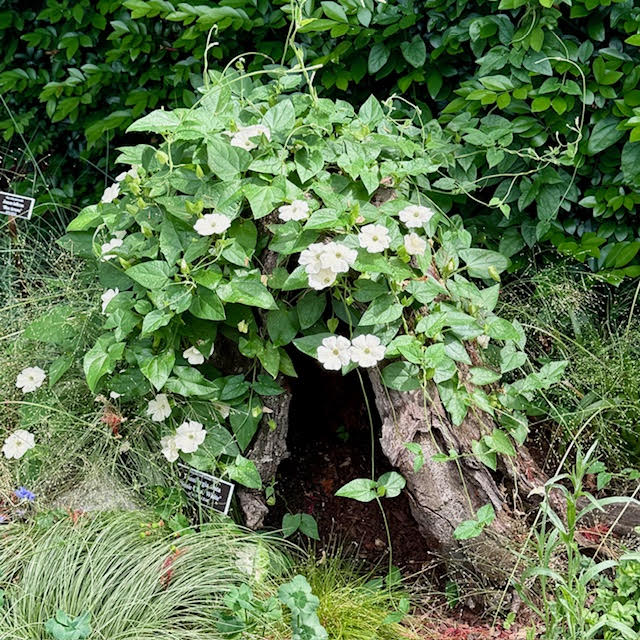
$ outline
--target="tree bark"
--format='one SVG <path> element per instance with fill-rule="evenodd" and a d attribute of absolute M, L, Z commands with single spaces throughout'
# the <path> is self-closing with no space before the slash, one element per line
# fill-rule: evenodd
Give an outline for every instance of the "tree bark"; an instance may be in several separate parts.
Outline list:
<path fill-rule="evenodd" d="M 525 531 L 521 516 L 522 496 L 527 496 L 532 489 L 545 483 L 546 478 L 525 447 L 518 447 L 516 456 L 501 464 L 495 474 L 472 454 L 471 443 L 492 431 L 495 425 L 492 417 L 477 410 L 471 410 L 461 425 L 453 426 L 440 400 L 436 386 L 431 385 L 425 398 L 422 391 L 402 392 L 393 391 L 384 386 L 377 372 L 372 372 L 370 376 L 375 396 L 375 402 L 382 421 L 381 448 L 391 463 L 406 479 L 412 513 L 426 542 L 447 556 L 459 556 L 467 545 L 456 540 L 452 533 L 463 520 L 473 519 L 478 508 L 490 502 L 493 506 L 496 514 L 495 520 L 478 541 L 483 547 L 482 557 L 490 558 L 496 569 L 505 569 L 514 562 L 505 539 L 518 540 Z M 405 447 L 405 443 L 418 443 L 424 453 L 424 465 L 416 472 L 413 467 L 414 455 Z M 455 462 L 437 462 L 431 459 L 435 454 L 448 453 L 451 448 L 463 456 Z"/>
<path fill-rule="evenodd" d="M 281 462 L 290 456 L 287 445 L 287 438 L 289 426 L 289 410 L 291 399 L 291 394 L 281 376 L 278 381 L 285 390 L 284 394 L 264 398 L 264 406 L 272 413 L 266 413 L 263 417 L 257 433 L 249 451 L 246 456 L 255 463 L 264 485 L 268 484 L 275 476 Z M 238 489 L 238 497 L 245 521 L 246 526 L 252 529 L 257 529 L 262 527 L 268 511 L 264 491 L 247 489 L 242 487 Z M 275 429 L 271 426 L 275 422 Z"/>

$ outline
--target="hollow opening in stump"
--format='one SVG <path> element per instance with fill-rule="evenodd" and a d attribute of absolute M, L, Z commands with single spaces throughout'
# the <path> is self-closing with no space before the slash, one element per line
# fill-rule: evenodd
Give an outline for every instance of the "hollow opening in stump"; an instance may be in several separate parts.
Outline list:
<path fill-rule="evenodd" d="M 339 372 L 326 371 L 312 360 L 299 354 L 292 354 L 299 378 L 290 381 L 292 396 L 289 414 L 289 427 L 287 447 L 291 457 L 281 463 L 277 476 L 277 504 L 270 512 L 267 523 L 278 528 L 285 513 L 310 513 L 317 519 L 321 539 L 319 549 L 337 543 L 357 550 L 358 556 L 375 563 L 386 556 L 388 543 L 382 516 L 376 502 L 364 503 L 335 496 L 335 492 L 343 485 L 356 478 L 371 477 L 371 429 L 361 385 L 356 371 L 344 376 Z M 410 510 L 408 495 L 404 492 L 394 499 L 382 499 L 391 532 L 394 564 L 410 570 L 417 569 L 430 558 L 428 546 L 420 534 Z M 368 376 L 362 375 L 373 418 L 375 477 L 392 469 L 379 444 L 381 421 L 376 408 Z"/>

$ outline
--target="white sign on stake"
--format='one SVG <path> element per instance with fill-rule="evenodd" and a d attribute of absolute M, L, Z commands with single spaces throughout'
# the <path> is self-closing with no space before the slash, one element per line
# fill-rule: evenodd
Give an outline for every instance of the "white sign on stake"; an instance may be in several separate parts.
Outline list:
<path fill-rule="evenodd" d="M 35 199 L 30 197 L 0 191 L 0 214 L 28 220 L 31 218 L 35 201 Z"/>

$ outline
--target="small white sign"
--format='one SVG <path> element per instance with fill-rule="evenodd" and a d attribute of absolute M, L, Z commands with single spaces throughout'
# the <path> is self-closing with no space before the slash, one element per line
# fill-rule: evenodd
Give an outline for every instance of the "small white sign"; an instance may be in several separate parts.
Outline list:
<path fill-rule="evenodd" d="M 35 198 L 0 191 L 0 214 L 30 220 L 35 202 Z"/>
<path fill-rule="evenodd" d="M 178 462 L 178 467 L 180 471 L 180 483 L 183 488 L 190 497 L 199 501 L 201 505 L 215 510 L 227 515 L 230 508 L 232 496 L 235 486 L 234 484 L 188 466 Z"/>

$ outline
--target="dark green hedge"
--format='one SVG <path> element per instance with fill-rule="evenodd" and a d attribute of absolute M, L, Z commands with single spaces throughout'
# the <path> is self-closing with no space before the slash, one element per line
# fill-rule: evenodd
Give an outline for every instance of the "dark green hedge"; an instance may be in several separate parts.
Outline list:
<path fill-rule="evenodd" d="M 386 0 L 306 1 L 299 5 L 302 18 L 295 41 L 303 46 L 308 64 L 324 64 L 315 81 L 323 94 L 357 100 L 373 91 L 381 99 L 394 92 L 423 108 L 423 119 L 436 118 L 460 147 L 453 180 L 434 184 L 434 191 L 458 190 L 460 197 L 441 196 L 441 204 L 471 217 L 477 233 L 509 256 L 548 238 L 562 251 L 621 277 L 640 249 L 635 212 L 640 199 L 640 12 L 632 0 Z M 281 62 L 292 9 L 289 2 L 258 0 L 204 1 L 197 5 L 159 0 L 48 0 L 41 11 L 24 9 L 23 2 L 0 0 L 0 27 L 6 47 L 0 62 L 0 88 L 9 111 L 0 117 L 0 130 L 28 179 L 11 179 L 14 190 L 32 190 L 33 167 L 22 151 L 24 136 L 60 202 L 75 204 L 96 188 L 96 166 L 105 169 L 120 134 L 133 119 L 154 107 L 191 105 L 201 82 L 207 35 L 218 45 L 209 49 L 209 66 L 222 65 L 241 53 L 255 51 L 269 57 L 245 55 L 242 64 L 251 70 L 264 63 Z M 294 60 L 290 49 L 283 62 Z"/>

